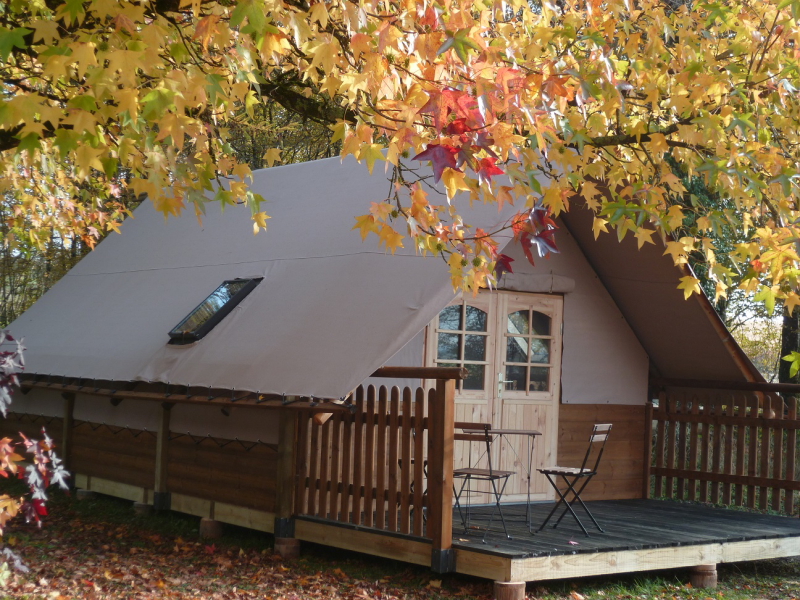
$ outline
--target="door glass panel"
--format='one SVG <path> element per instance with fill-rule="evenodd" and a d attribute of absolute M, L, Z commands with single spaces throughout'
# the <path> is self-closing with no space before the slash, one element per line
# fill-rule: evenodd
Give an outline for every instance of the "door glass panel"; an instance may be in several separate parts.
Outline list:
<path fill-rule="evenodd" d="M 528 362 L 527 352 L 528 346 L 528 342 L 527 338 L 521 337 L 509 337 L 507 340 L 507 349 L 506 362 L 520 362 L 524 363 Z M 524 389 L 524 386 L 519 389 Z"/>
<path fill-rule="evenodd" d="M 486 336 L 476 335 L 465 335 L 465 341 L 464 356 L 465 360 L 480 361 L 484 361 L 486 353 Z"/>
<path fill-rule="evenodd" d="M 473 306 L 466 306 L 466 320 L 465 329 L 468 331 L 479 331 L 483 332 L 487 331 L 487 313 Z"/>
<path fill-rule="evenodd" d="M 439 317 L 439 328 L 447 330 L 459 330 L 461 322 L 461 313 L 462 309 L 461 305 L 447 307 L 440 312 Z"/>
<path fill-rule="evenodd" d="M 469 364 L 464 365 L 469 375 L 462 382 L 464 390 L 481 390 L 484 386 L 484 381 L 485 365 L 478 365 Z"/>
<path fill-rule="evenodd" d="M 439 333 L 438 338 L 437 359 L 441 360 L 444 359 L 457 360 L 461 358 L 460 351 L 460 335 L 456 334 Z"/>
<path fill-rule="evenodd" d="M 550 340 L 538 339 L 534 338 L 530 340 L 531 346 L 531 352 L 530 363 L 549 363 L 550 347 Z"/>
<path fill-rule="evenodd" d="M 505 390 L 517 390 L 524 391 L 526 383 L 526 367 L 518 366 L 506 366 L 506 377 Z"/>
<path fill-rule="evenodd" d="M 549 388 L 549 368 L 537 367 L 531 367 L 530 372 L 530 391 L 547 391 Z"/>
<path fill-rule="evenodd" d="M 529 313 L 526 309 L 525 311 L 519 311 L 508 314 L 508 332 L 515 334 L 527 334 L 529 331 Z"/>
<path fill-rule="evenodd" d="M 532 311 L 531 327 L 533 334 L 538 335 L 549 336 L 551 331 L 551 318 L 547 315 L 536 311 Z"/>

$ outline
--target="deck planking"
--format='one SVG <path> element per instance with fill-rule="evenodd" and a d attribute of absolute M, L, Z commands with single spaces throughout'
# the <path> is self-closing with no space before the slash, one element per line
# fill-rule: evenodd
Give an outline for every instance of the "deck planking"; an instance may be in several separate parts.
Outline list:
<path fill-rule="evenodd" d="M 491 507 L 472 507 L 472 524 L 476 527 L 464 533 L 457 511 L 454 516 L 453 547 L 515 559 L 524 558 L 639 550 L 792 537 L 800 537 L 800 519 L 670 501 L 652 500 L 589 501 L 587 505 L 606 533 L 598 532 L 580 508 L 575 509 L 591 535 L 585 536 L 569 513 L 556 529 L 549 524 L 542 532 L 534 532 L 552 508 L 552 503 L 531 504 L 534 534 L 529 533 L 525 520 L 525 505 L 504 505 L 503 510 L 511 540 L 506 539 L 496 515 L 485 544 L 481 541 L 485 532 L 477 527 L 486 524 Z"/>

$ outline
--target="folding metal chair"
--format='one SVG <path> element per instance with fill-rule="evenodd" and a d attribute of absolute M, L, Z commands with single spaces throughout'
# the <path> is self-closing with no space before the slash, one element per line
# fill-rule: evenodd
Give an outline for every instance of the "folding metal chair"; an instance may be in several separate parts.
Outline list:
<path fill-rule="evenodd" d="M 590 535 L 573 508 L 573 503 L 578 502 L 600 532 L 604 532 L 581 498 L 580 495 L 594 476 L 597 474 L 598 468 L 612 425 L 608 424 L 595 424 L 592 431 L 587 452 L 580 468 L 556 466 L 537 470 L 544 474 L 560 498 L 538 530 L 540 532 L 563 503 L 564 509 L 553 527 L 557 527 L 567 512 L 572 515 L 586 536 Z M 561 477 L 567 488 L 563 494 L 557 484 L 556 477 Z M 593 467 L 587 467 L 593 455 L 596 456 Z M 580 480 L 584 480 L 578 489 L 574 487 Z M 566 501 L 571 492 L 573 497 L 570 501 Z"/>
<path fill-rule="evenodd" d="M 464 490 L 468 488 L 468 495 L 471 488 L 471 482 L 488 481 L 491 485 L 494 504 L 482 541 L 486 543 L 486 536 L 491 527 L 495 513 L 499 513 L 504 532 L 507 538 L 512 539 L 508 533 L 500 504 L 500 500 L 510 477 L 515 472 L 509 471 L 497 470 L 493 468 L 491 449 L 493 439 L 490 424 L 480 424 L 482 431 L 478 433 L 472 429 L 466 429 L 464 433 L 455 435 L 454 439 L 462 441 L 475 441 L 485 444 L 485 452 L 488 468 L 469 467 L 457 469 L 453 472 L 454 482 L 455 504 L 462 522 L 465 532 L 469 529 L 470 507 L 468 503 L 465 515 L 460 502 Z M 456 492 L 455 479 L 461 479 L 461 487 Z"/>

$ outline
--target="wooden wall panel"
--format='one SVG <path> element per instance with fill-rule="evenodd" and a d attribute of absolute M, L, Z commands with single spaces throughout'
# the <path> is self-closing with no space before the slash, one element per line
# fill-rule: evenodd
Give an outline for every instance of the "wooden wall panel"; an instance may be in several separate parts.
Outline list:
<path fill-rule="evenodd" d="M 76 425 L 73 431 L 73 445 L 71 456 L 73 472 L 85 475 L 95 476 L 149 489 L 153 489 L 155 462 L 156 440 L 153 432 L 106 426 L 83 422 Z"/>
<path fill-rule="evenodd" d="M 173 438 L 169 443 L 169 455 L 167 473 L 167 490 L 200 498 L 271 512 L 276 510 L 275 500 L 277 468 L 277 446 L 269 444 L 245 445 L 235 441 L 220 442 L 212 439 L 199 440 L 186 436 Z"/>
<path fill-rule="evenodd" d="M 580 466 L 586 452 L 593 425 L 597 423 L 612 423 L 613 427 L 597 475 L 582 494 L 584 500 L 639 498 L 642 492 L 644 459 L 647 451 L 644 446 L 644 406 L 594 404 L 590 405 L 561 404 L 559 417 L 558 464 L 562 466 Z"/>
<path fill-rule="evenodd" d="M 48 435 L 54 442 L 56 446 L 56 453 L 60 455 L 59 450 L 61 447 L 63 431 L 63 419 L 58 417 L 52 417 L 37 415 L 9 412 L 5 419 L 0 414 L 0 438 L 5 437 L 9 437 L 15 440 L 19 440 L 19 432 L 38 440 L 42 440 L 42 426 L 46 429 Z"/>

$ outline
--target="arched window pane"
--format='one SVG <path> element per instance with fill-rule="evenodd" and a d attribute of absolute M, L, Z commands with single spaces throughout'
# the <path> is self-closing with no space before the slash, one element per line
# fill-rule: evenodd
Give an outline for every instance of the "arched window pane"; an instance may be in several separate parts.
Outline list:
<path fill-rule="evenodd" d="M 527 334 L 529 331 L 529 312 L 526 310 L 522 311 L 518 311 L 508 314 L 508 332 L 514 334 Z"/>
<path fill-rule="evenodd" d="M 468 331 L 478 331 L 485 332 L 487 329 L 487 313 L 473 306 L 466 306 L 466 322 L 465 329 Z"/>
<path fill-rule="evenodd" d="M 533 335 L 550 335 L 551 331 L 551 318 L 547 315 L 536 311 L 532 311 L 532 321 L 531 326 Z"/>
<path fill-rule="evenodd" d="M 462 305 L 448 306 L 439 313 L 439 328 L 447 330 L 459 330 L 461 327 L 461 323 Z"/>

